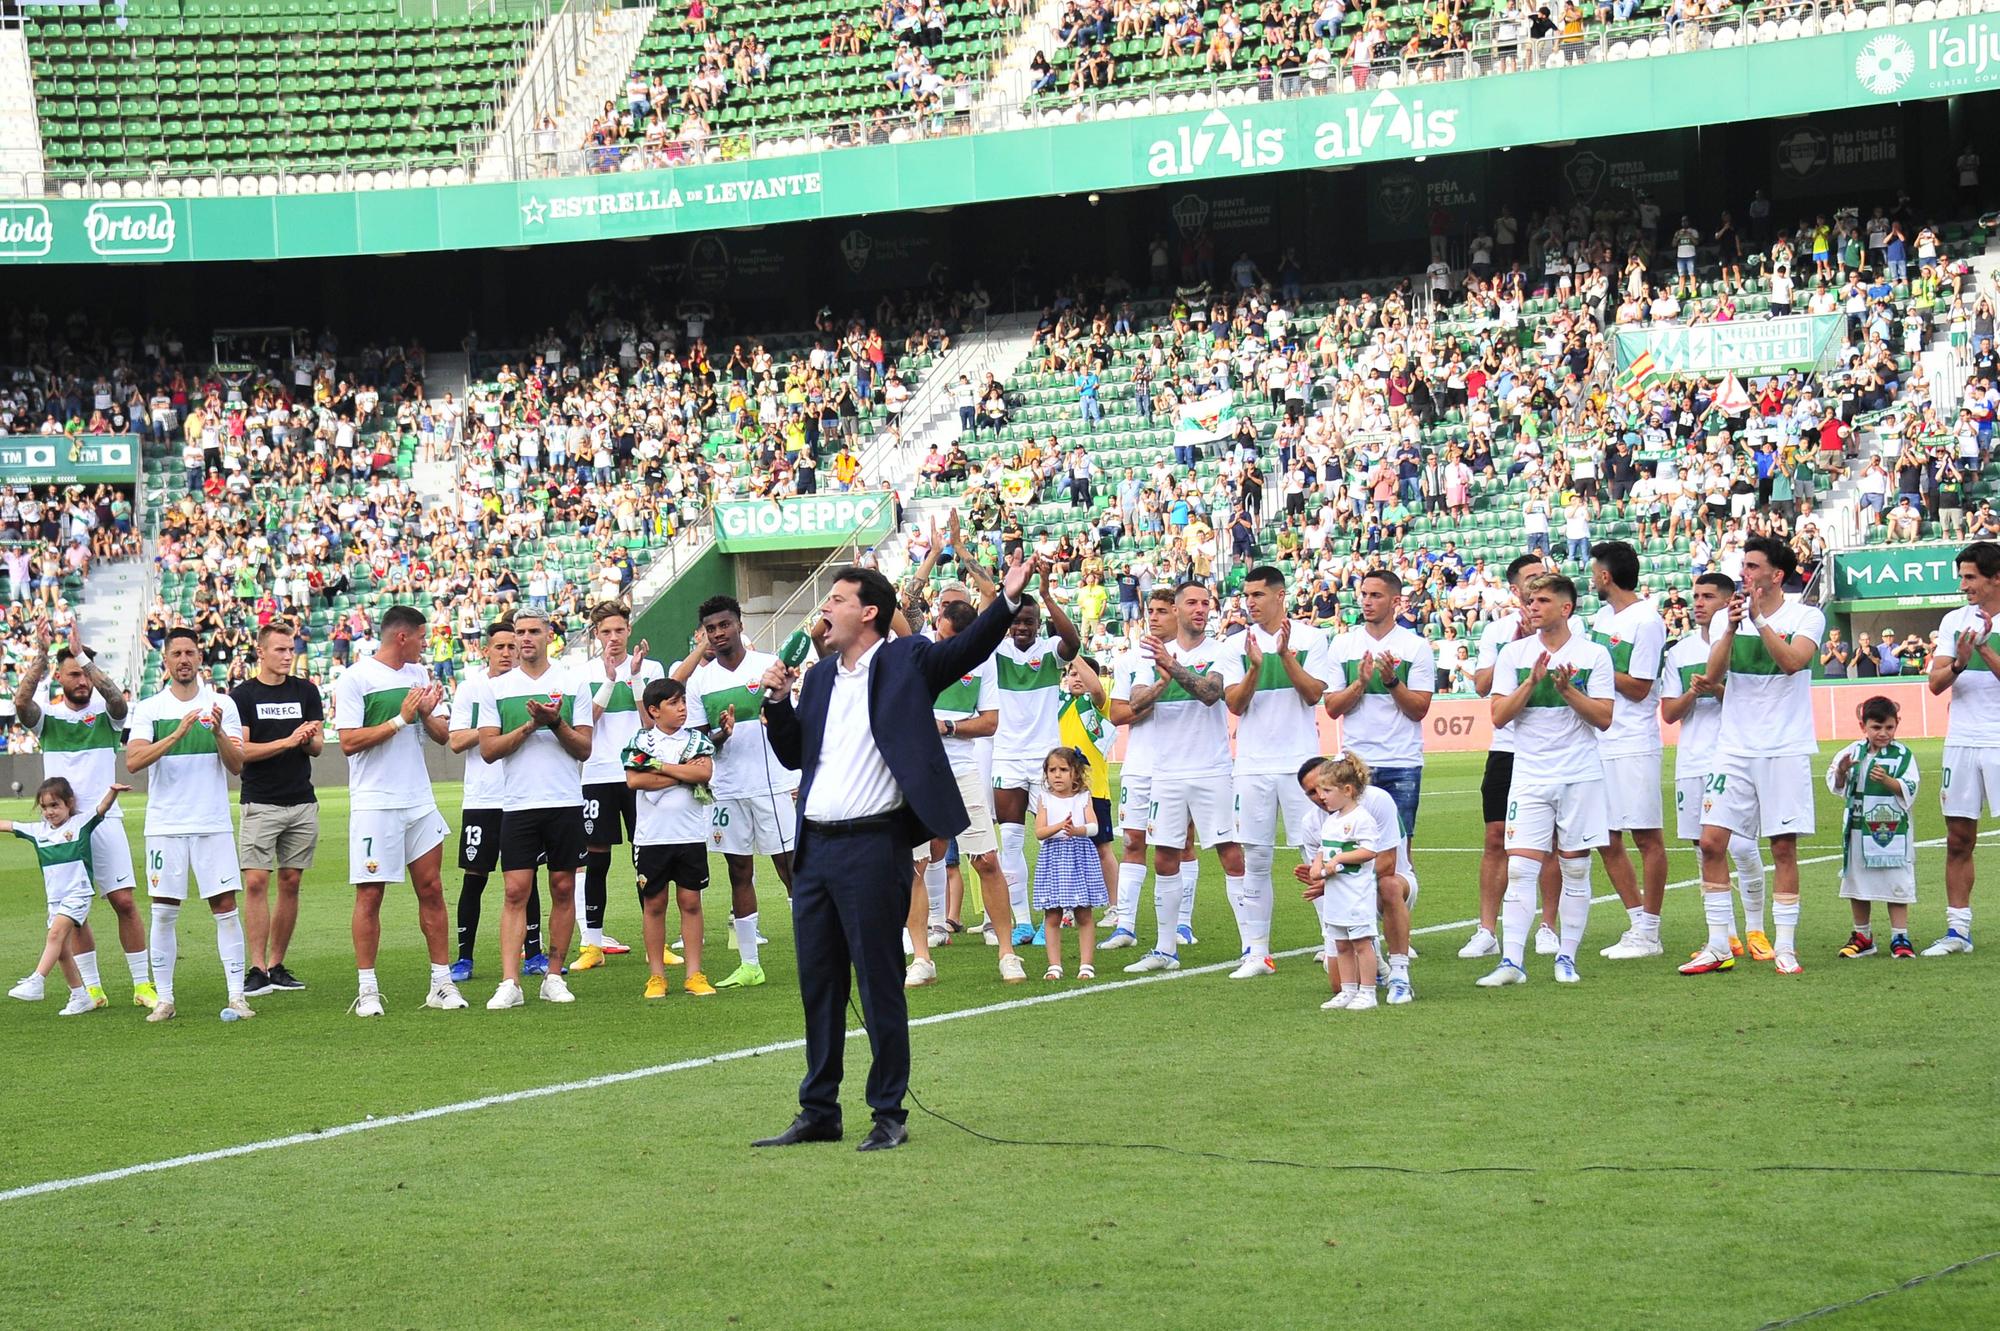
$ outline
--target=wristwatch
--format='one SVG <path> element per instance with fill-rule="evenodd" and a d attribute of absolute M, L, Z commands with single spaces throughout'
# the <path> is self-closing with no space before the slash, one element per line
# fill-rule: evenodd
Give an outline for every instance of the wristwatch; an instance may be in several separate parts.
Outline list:
<path fill-rule="evenodd" d="M 948 719 L 945 723 L 945 732 L 946 736 L 954 736 L 956 732 L 957 720 Z"/>

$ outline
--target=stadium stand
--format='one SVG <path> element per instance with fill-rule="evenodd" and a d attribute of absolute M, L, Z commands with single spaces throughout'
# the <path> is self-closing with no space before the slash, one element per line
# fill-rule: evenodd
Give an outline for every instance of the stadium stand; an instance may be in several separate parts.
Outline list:
<path fill-rule="evenodd" d="M 190 176 L 215 171 L 268 176 L 275 190 L 277 173 L 458 164 L 463 141 L 490 125 L 502 77 L 521 63 L 530 33 L 522 18 L 497 10 L 407 18 L 394 0 L 132 0 L 123 19 L 108 12 L 73 10 L 30 24 L 27 35 L 51 180 Z"/>

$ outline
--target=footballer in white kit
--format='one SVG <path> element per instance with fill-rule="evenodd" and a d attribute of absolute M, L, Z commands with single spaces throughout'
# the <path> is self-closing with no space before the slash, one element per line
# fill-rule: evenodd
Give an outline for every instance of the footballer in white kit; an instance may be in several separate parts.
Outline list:
<path fill-rule="evenodd" d="M 1946 615 L 1938 631 L 1938 651 L 1930 666 L 1928 684 L 1932 695 L 1950 694 L 1947 735 L 1942 767 L 1942 806 L 1946 827 L 1946 933 L 1922 952 L 1927 958 L 1973 951 L 1971 896 L 1975 880 L 1974 854 L 1981 815 L 2000 813 L 2000 651 L 1994 637 L 1994 618 L 2000 611 L 2000 544 L 1977 540 L 1958 552 L 1956 567 L 1967 604 Z"/>
<path fill-rule="evenodd" d="M 1167 682 L 1150 653 L 1140 644 L 1120 654 L 1113 662 L 1113 681 L 1107 700 L 1107 720 L 1125 728 L 1125 752 L 1120 772 L 1116 818 L 1124 838 L 1117 887 L 1109 918 L 1113 926 L 1098 944 L 1101 951 L 1137 945 L 1138 910 L 1147 871 L 1146 834 L 1151 817 L 1151 791 L 1154 742 L 1153 708 Z M 1154 587 L 1148 594 L 1144 607 L 1147 636 L 1163 639 L 1175 633 L 1174 595 L 1170 588 Z"/>
<path fill-rule="evenodd" d="M 203 655 L 195 630 L 177 627 L 169 631 L 162 651 L 167 687 L 130 709 L 125 754 L 128 772 L 151 770 L 145 826 L 147 879 L 153 915 L 148 949 L 158 998 L 146 1020 L 160 1023 L 176 1016 L 174 981 L 178 957 L 178 915 L 192 879 L 214 916 L 228 996 L 225 1020 L 254 1017 L 244 999 L 246 944 L 236 901 L 240 873 L 228 802 L 227 776 L 242 771 L 244 729 L 233 701 L 197 679 Z"/>
<path fill-rule="evenodd" d="M 1322 814 L 1296 779 L 1301 763 L 1319 754 L 1317 708 L 1332 674 L 1327 635 L 1316 626 L 1287 619 L 1284 575 L 1275 567 L 1259 566 L 1248 573 L 1243 587 L 1252 620 L 1242 638 L 1242 678 L 1225 694 L 1229 708 L 1237 717 L 1233 782 L 1237 840 L 1243 848 L 1245 867 L 1242 897 L 1231 899 L 1243 945 L 1242 962 L 1231 978 L 1248 978 L 1276 973 L 1269 946 L 1276 891 L 1272 879 L 1281 813 L 1286 844 L 1304 853 Z"/>
<path fill-rule="evenodd" d="M 1591 548 L 1593 588 L 1604 601 L 1591 620 L 1591 636 L 1608 651 L 1615 671 L 1612 723 L 1599 739 L 1606 784 L 1610 840 L 1603 853 L 1606 872 L 1627 911 L 1630 925 L 1619 940 L 1599 954 L 1611 959 L 1630 959 L 1661 955 L 1659 932 L 1668 868 L 1661 805 L 1662 741 L 1657 699 L 1665 646 L 1665 625 L 1652 600 L 1638 592 L 1640 563 L 1636 550 L 1626 541 L 1605 541 Z M 1622 839 L 1627 833 L 1640 854 L 1642 879 L 1635 876 Z"/>
<path fill-rule="evenodd" d="M 1147 839 L 1155 853 L 1157 946 L 1127 971 L 1138 972 L 1177 968 L 1184 886 L 1181 876 L 1182 863 L 1198 859 L 1188 842 L 1190 822 L 1200 849 L 1216 848 L 1232 901 L 1241 894 L 1244 859 L 1236 837 L 1226 690 L 1243 679 L 1242 651 L 1205 633 L 1215 600 L 1206 585 L 1187 581 L 1175 590 L 1175 637 L 1167 642 L 1149 635 L 1142 644 L 1167 682 L 1152 706 L 1153 771 Z"/>
<path fill-rule="evenodd" d="M 1502 963 L 1478 983 L 1488 987 L 1523 982 L 1525 949 L 1535 912 L 1541 866 L 1553 844 L 1561 871 L 1560 940 L 1553 971 L 1558 982 L 1574 983 L 1579 977 L 1574 960 L 1587 926 L 1590 901 L 1589 854 L 1609 841 L 1608 814 L 1598 736 L 1611 722 L 1614 687 L 1612 660 L 1604 647 L 1568 627 L 1577 594 L 1573 582 L 1560 574 L 1541 574 L 1527 583 L 1529 616 L 1540 627 L 1535 635 L 1508 644 L 1497 656 L 1492 683 L 1494 725 L 1513 724 L 1516 746 L 1505 833 L 1509 872 L 1502 913 Z"/>
<path fill-rule="evenodd" d="M 1711 645 L 1706 635 L 1736 589 L 1733 580 L 1717 572 L 1698 576 L 1691 591 L 1695 631 L 1675 643 L 1665 655 L 1661 690 L 1663 719 L 1679 725 L 1676 749 L 1675 784 L 1676 831 L 1679 839 L 1699 843 L 1707 778 L 1721 721 L 1722 684 L 1707 681 Z M 1743 905 L 1745 929 L 1740 936 L 1732 932 L 1730 946 L 1736 956 L 1747 952 L 1755 960 L 1771 961 L 1774 953 L 1766 930 L 1766 885 L 1761 849 L 1756 840 L 1738 835 L 1731 838 L 1730 852 Z"/>
<path fill-rule="evenodd" d="M 1818 746 L 1812 710 L 1811 669 L 1826 627 L 1822 611 L 1785 596 L 1784 581 L 1796 571 L 1796 555 L 1784 541 L 1758 536 L 1744 543 L 1742 589 L 1709 632 L 1713 640 L 1707 676 L 1724 680 L 1721 720 L 1703 804 L 1702 862 L 1704 897 L 1710 936 L 1705 953 L 1681 968 L 1689 975 L 1729 969 L 1733 961 L 1727 941 L 1734 914 L 1728 879 L 1730 837 L 1769 838 L 1773 849 L 1774 964 L 1782 975 L 1800 971 L 1794 940 L 1799 911 L 1798 837 L 1814 832 L 1814 761 Z"/>
<path fill-rule="evenodd" d="M 1322 702 L 1329 715 L 1342 719 L 1341 743 L 1369 764 L 1373 783 L 1389 791 L 1397 805 L 1405 835 L 1413 837 L 1417 828 L 1424 760 L 1422 726 L 1436 688 L 1436 655 L 1427 638 L 1395 622 L 1403 594 L 1402 580 L 1391 571 L 1377 568 L 1364 573 L 1357 593 L 1363 622 L 1334 639 L 1329 647 L 1334 679 Z"/>

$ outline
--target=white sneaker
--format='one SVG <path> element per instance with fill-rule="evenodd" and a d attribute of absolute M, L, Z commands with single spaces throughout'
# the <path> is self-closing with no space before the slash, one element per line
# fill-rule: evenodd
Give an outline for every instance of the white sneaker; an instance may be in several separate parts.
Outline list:
<path fill-rule="evenodd" d="M 78 997 L 72 997 L 59 1011 L 58 1015 L 63 1017 L 79 1015 L 95 1010 L 97 1004 L 87 993 Z"/>
<path fill-rule="evenodd" d="M 447 979 L 433 986 L 425 1001 L 425 1007 L 442 1010 L 460 1010 L 468 1008 L 469 1004 L 452 981 Z"/>
<path fill-rule="evenodd" d="M 385 1013 L 384 1004 L 379 990 L 360 990 L 350 1007 L 352 1014 L 358 1017 L 382 1017 Z"/>
<path fill-rule="evenodd" d="M 1010 983 L 1024 982 L 1026 978 L 1025 967 L 1018 954 L 1008 953 L 999 959 L 999 972 L 1003 981 Z"/>
<path fill-rule="evenodd" d="M 1379 951 L 1377 953 L 1378 967 L 1374 983 L 1377 988 L 1389 983 L 1390 971 L 1385 955 Z"/>
<path fill-rule="evenodd" d="M 1556 982 L 1570 984 L 1579 983 L 1581 978 L 1573 959 L 1566 955 L 1558 955 L 1554 963 L 1554 978 Z"/>
<path fill-rule="evenodd" d="M 1122 949 L 1136 946 L 1138 940 L 1132 931 L 1118 926 L 1114 923 L 1109 935 L 1097 944 L 1097 951 Z"/>
<path fill-rule="evenodd" d="M 1323 966 L 1327 963 L 1328 954 L 1323 947 L 1315 951 L 1313 955 L 1313 962 L 1317 965 Z"/>
<path fill-rule="evenodd" d="M 949 945 L 952 935 L 949 929 L 941 926 L 929 926 L 927 933 L 927 940 L 930 948 L 937 948 Z"/>
<path fill-rule="evenodd" d="M 543 1000 L 556 1003 L 570 1003 L 575 1001 L 575 997 L 562 977 L 553 972 L 543 977 L 538 996 Z"/>
<path fill-rule="evenodd" d="M 1149 951 L 1137 962 L 1125 967 L 1125 972 L 1136 974 L 1163 971 L 1175 971 L 1181 968 L 1177 954 L 1162 953 L 1156 949 Z"/>
<path fill-rule="evenodd" d="M 1503 959 L 1495 969 L 1475 982 L 1479 987 L 1496 987 L 1526 983 L 1528 978 L 1523 968 Z"/>
<path fill-rule="evenodd" d="M 1535 955 L 1556 955 L 1560 950 L 1560 936 L 1546 924 L 1542 924 L 1538 928 L 1534 942 Z"/>
<path fill-rule="evenodd" d="M 149 1011 L 145 1019 L 149 1023 L 165 1022 L 173 1019 L 176 1014 L 176 1006 L 171 1000 L 159 999 Z"/>
<path fill-rule="evenodd" d="M 1952 930 L 1923 951 L 1921 955 L 1925 957 L 1940 957 L 1960 953 L 1971 953 L 1974 949 L 1970 939 Z"/>
<path fill-rule="evenodd" d="M 249 1007 L 245 998 L 239 996 L 230 999 L 219 1015 L 221 1020 L 227 1022 L 235 1022 L 254 1018 L 255 1012 Z"/>
<path fill-rule="evenodd" d="M 1251 957 L 1246 954 L 1240 965 L 1228 977 L 1232 979 L 1244 979 L 1274 976 L 1276 972 L 1275 962 L 1268 956 Z"/>
<path fill-rule="evenodd" d="M 15 999 L 32 1002 L 41 1001 L 45 996 L 45 982 L 42 976 L 32 974 L 19 982 L 8 991 L 8 996 Z"/>
<path fill-rule="evenodd" d="M 911 961 L 907 969 L 904 984 L 905 988 L 915 988 L 937 983 L 937 970 L 933 961 L 927 958 L 917 958 Z"/>
<path fill-rule="evenodd" d="M 1635 930 L 1628 930 L 1616 943 L 1599 951 L 1602 958 L 1615 960 L 1654 957 L 1664 954 L 1660 940 Z"/>
<path fill-rule="evenodd" d="M 677 937 L 670 945 L 670 950 L 677 952 L 681 952 L 685 950 L 685 944 L 684 937 Z"/>
<path fill-rule="evenodd" d="M 502 1010 L 521 1007 L 525 1001 L 524 994 L 517 980 L 503 979 L 486 1006 L 488 1010 Z"/>
<path fill-rule="evenodd" d="M 991 947 L 997 947 L 999 943 L 998 935 L 993 925 L 989 921 L 982 924 L 977 931 L 981 936 L 985 945 Z"/>
<path fill-rule="evenodd" d="M 1326 1002 L 1320 1005 L 1321 1010 L 1325 1011 L 1338 1010 L 1348 1007 L 1355 995 L 1344 990 L 1335 995 Z"/>
<path fill-rule="evenodd" d="M 1483 927 L 1479 927 L 1457 954 L 1462 959 L 1474 959 L 1494 955 L 1499 951 L 1499 942 L 1493 933 Z"/>
<path fill-rule="evenodd" d="M 1414 988 L 1407 979 L 1392 978 L 1387 986 L 1386 1000 L 1389 1005 L 1402 1005 L 1414 1002 Z"/>
<path fill-rule="evenodd" d="M 1379 1003 L 1378 997 L 1372 988 L 1364 987 L 1354 995 L 1352 999 L 1346 1006 L 1347 1011 L 1356 1011 L 1376 1008 Z"/>

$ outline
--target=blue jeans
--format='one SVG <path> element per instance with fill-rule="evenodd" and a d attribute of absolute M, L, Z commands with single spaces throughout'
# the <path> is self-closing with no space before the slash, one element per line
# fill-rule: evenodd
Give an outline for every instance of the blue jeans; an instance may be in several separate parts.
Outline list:
<path fill-rule="evenodd" d="M 1098 398 L 1094 396 L 1087 396 L 1080 398 L 1081 421 L 1086 425 L 1092 425 L 1101 421 L 1103 414 L 1101 404 Z"/>
<path fill-rule="evenodd" d="M 1413 838 L 1416 827 L 1423 772 L 1422 767 L 1376 767 L 1371 772 L 1372 784 L 1388 793 L 1396 805 L 1403 826 L 1402 830 L 1404 838 Z"/>

